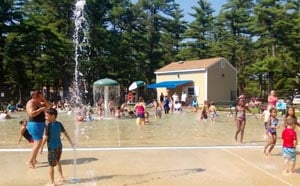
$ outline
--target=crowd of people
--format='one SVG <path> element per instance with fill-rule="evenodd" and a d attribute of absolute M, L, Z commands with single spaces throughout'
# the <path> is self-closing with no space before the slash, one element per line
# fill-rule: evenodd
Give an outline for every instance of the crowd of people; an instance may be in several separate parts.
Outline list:
<path fill-rule="evenodd" d="M 283 142 L 282 147 L 282 154 L 284 161 L 284 167 L 283 174 L 287 175 L 295 173 L 296 153 L 296 147 L 298 144 L 297 134 L 296 131 L 296 127 L 300 127 L 300 120 L 298 120 L 296 116 L 294 107 L 288 107 L 286 113 L 283 118 L 283 128 L 280 136 Z M 268 97 L 268 101 L 266 109 L 262 112 L 261 117 L 263 120 L 263 124 L 265 131 L 264 137 L 266 140 L 266 144 L 263 151 L 268 158 L 271 154 L 275 146 L 278 136 L 278 131 L 280 127 L 279 119 L 277 117 L 278 109 L 276 108 L 277 106 L 278 99 L 274 90 L 271 91 Z M 235 140 L 238 141 L 238 135 L 240 135 L 240 139 L 239 142 L 242 143 L 243 141 L 244 131 L 246 123 L 246 111 L 251 112 L 248 106 L 248 103 L 245 103 L 245 96 L 241 95 L 239 98 L 238 103 L 235 110 L 235 117 L 237 129 L 235 135 Z"/>
<path fill-rule="evenodd" d="M 277 135 L 277 130 L 279 127 L 279 123 L 277 117 L 277 111 L 276 107 L 278 99 L 273 89 L 268 97 L 268 105 L 262 114 L 265 130 L 265 134 L 266 144 L 264 148 L 264 153 L 269 157 L 276 143 Z M 155 100 L 150 105 L 150 109 L 152 109 L 155 118 L 162 118 L 162 113 L 167 114 L 171 112 L 182 112 L 187 106 L 187 97 L 185 92 L 182 92 L 181 97 L 175 92 L 172 96 L 164 95 L 161 93 L 159 101 Z M 236 123 L 236 131 L 234 136 L 235 142 L 243 143 L 245 126 L 246 126 L 247 116 L 246 112 L 248 112 L 258 119 L 254 112 L 249 108 L 254 105 L 259 107 L 261 103 L 251 99 L 247 103 L 245 95 L 240 95 L 237 102 L 233 116 L 234 120 Z M 148 120 L 149 115 L 148 108 L 144 102 L 143 98 L 140 96 L 134 107 L 133 111 L 129 111 L 135 116 L 132 118 L 137 118 L 136 123 L 139 125 L 143 125 L 150 120 Z M 209 121 L 212 123 L 216 123 L 217 113 L 217 108 L 215 102 L 211 101 L 209 102 L 205 101 L 201 107 L 200 118 L 201 121 Z M 291 141 L 291 137 L 287 131 L 284 136 L 282 132 L 282 137 L 284 141 L 283 150 L 284 150 L 283 154 L 286 162 L 292 161 L 292 164 L 295 160 L 295 154 L 293 150 L 295 147 L 297 139 L 293 137 L 293 144 Z M 293 130 L 296 125 L 300 125 L 295 115 L 295 111 L 293 108 L 289 108 L 284 119 L 284 132 L 286 129 Z M 193 97 L 190 105 L 192 112 L 197 112 L 200 107 L 195 97 Z M 121 113 L 125 110 L 125 103 L 120 107 Z M 286 168 L 285 173 L 293 172 L 293 168 L 290 169 Z M 290 141 L 287 146 L 285 140 L 285 139 Z M 293 154 L 287 152 L 293 151 Z"/>
<path fill-rule="evenodd" d="M 21 101 L 18 101 L 15 105 L 15 103 L 12 99 L 9 103 L 5 104 L 1 104 L 1 108 L 2 108 L 0 112 L 0 120 L 10 119 L 12 118 L 11 113 L 23 111 L 25 110 L 23 105 Z"/>

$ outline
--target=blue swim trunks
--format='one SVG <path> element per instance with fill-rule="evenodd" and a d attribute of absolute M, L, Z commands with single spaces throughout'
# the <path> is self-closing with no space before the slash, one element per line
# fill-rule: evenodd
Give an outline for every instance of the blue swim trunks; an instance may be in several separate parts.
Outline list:
<path fill-rule="evenodd" d="M 296 149 L 294 148 L 283 147 L 282 152 L 283 159 L 284 158 L 286 158 L 294 162 L 296 161 Z"/>
<path fill-rule="evenodd" d="M 34 141 L 41 140 L 43 137 L 44 132 L 45 128 L 45 122 L 38 122 L 32 121 L 28 121 L 27 125 L 27 129 L 29 133 L 32 137 Z"/>

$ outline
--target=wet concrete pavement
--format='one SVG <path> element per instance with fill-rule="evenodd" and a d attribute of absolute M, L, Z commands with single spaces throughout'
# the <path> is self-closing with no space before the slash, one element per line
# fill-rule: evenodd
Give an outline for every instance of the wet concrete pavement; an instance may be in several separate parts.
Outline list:
<path fill-rule="evenodd" d="M 246 130 L 244 144 L 237 144 L 232 140 L 235 128 L 231 118 L 226 118 L 226 114 L 220 116 L 215 124 L 200 122 L 198 116 L 193 113 L 186 113 L 181 115 L 174 114 L 158 120 L 151 118 L 150 125 L 141 127 L 135 125 L 134 120 L 98 121 L 94 123 L 80 123 L 80 133 L 78 147 L 76 151 L 77 165 L 73 166 L 74 152 L 64 140 L 65 146 L 61 161 L 66 181 L 58 185 L 65 185 L 134 186 L 154 186 L 219 185 L 223 186 L 242 185 L 248 186 L 270 185 L 274 186 L 291 185 L 300 186 L 300 162 L 296 162 L 296 174 L 286 176 L 282 174 L 283 162 L 281 155 L 281 141 L 278 137 L 277 147 L 273 150 L 271 157 L 266 157 L 263 153 L 264 143 L 262 122 L 250 117 Z M 21 186 L 37 186 L 46 185 L 49 181 L 48 175 L 47 152 L 37 157 L 41 163 L 34 169 L 30 169 L 25 163 L 29 155 L 31 146 L 24 141 L 19 145 L 14 144 L 18 133 L 18 126 L 11 123 L 7 124 L 0 123 L 3 134 L 0 138 L 0 176 L 0 185 Z M 65 126 L 73 138 L 75 137 L 73 133 L 74 127 L 66 116 L 61 114 L 59 120 L 63 120 Z M 77 183 L 70 183 L 75 176 Z"/>

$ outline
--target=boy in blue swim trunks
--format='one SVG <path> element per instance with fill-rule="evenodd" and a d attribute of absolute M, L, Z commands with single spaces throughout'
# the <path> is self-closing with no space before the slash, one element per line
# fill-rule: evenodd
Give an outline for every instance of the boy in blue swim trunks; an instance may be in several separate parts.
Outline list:
<path fill-rule="evenodd" d="M 286 120 L 287 128 L 284 129 L 282 133 L 282 137 L 283 143 L 282 153 L 284 160 L 284 169 L 283 174 L 289 174 L 294 172 L 296 160 L 296 155 L 297 135 L 295 129 L 294 131 L 297 121 L 292 117 L 288 117 Z"/>
<path fill-rule="evenodd" d="M 47 141 L 48 149 L 48 158 L 50 178 L 50 184 L 53 185 L 55 184 L 54 179 L 54 167 L 57 165 L 59 176 L 59 181 L 63 183 L 64 179 L 63 174 L 60 162 L 61 155 L 62 153 L 62 149 L 61 134 L 62 132 L 73 148 L 73 144 L 68 133 L 66 131 L 64 127 L 61 122 L 56 121 L 57 114 L 57 110 L 53 108 L 50 108 L 45 111 L 45 118 L 48 124 L 47 123 L 45 135 L 43 139 L 42 148 Z"/>

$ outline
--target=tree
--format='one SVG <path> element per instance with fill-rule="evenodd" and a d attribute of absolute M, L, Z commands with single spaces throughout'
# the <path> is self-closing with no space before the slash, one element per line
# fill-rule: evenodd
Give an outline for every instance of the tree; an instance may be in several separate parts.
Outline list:
<path fill-rule="evenodd" d="M 292 25 L 297 22 L 295 18 L 297 18 L 299 14 L 296 7 L 291 5 L 296 2 L 288 1 L 262 0 L 257 3 L 254 9 L 255 17 L 255 27 L 254 31 L 257 38 L 257 46 L 259 50 L 257 58 L 260 59 L 256 62 L 262 61 L 267 68 L 265 73 L 267 73 L 268 87 L 268 92 L 273 89 L 279 90 L 280 88 L 284 88 L 283 84 L 283 80 L 287 81 L 286 77 L 287 78 L 295 77 L 295 73 L 286 73 L 286 70 L 291 69 L 291 67 L 297 67 L 296 62 L 297 57 L 288 51 L 288 48 L 295 47 L 297 48 L 297 44 L 290 38 L 296 39 L 298 36 L 298 34 L 294 33 L 298 28 Z M 290 88 L 286 89 L 290 91 Z"/>
<path fill-rule="evenodd" d="M 168 17 L 170 17 L 171 18 L 166 18 L 164 27 L 161 29 L 163 30 L 162 35 L 162 43 L 164 44 L 163 51 L 164 49 L 163 55 L 163 59 L 164 63 L 161 64 L 162 66 L 169 62 L 179 60 L 177 61 L 181 60 L 181 59 L 180 55 L 178 55 L 181 49 L 181 43 L 184 38 L 183 39 L 183 34 L 187 28 L 187 22 L 183 20 L 184 16 L 183 14 L 183 10 L 181 10 L 178 4 L 174 3 L 175 4 L 171 4 L 170 10 L 168 13 Z"/>
<path fill-rule="evenodd" d="M 253 50 L 253 41 L 252 34 L 250 29 L 252 20 L 253 20 L 252 11 L 253 4 L 252 1 L 246 0 L 231 0 L 222 6 L 221 13 L 219 14 L 216 28 L 218 34 L 217 37 L 221 35 L 221 39 L 217 38 L 216 39 L 218 42 L 219 47 L 226 51 L 222 51 L 224 57 L 228 59 L 231 63 L 238 71 L 238 92 L 244 94 L 247 82 L 247 78 L 244 70 L 246 66 L 254 62 L 253 59 L 252 48 Z"/>
<path fill-rule="evenodd" d="M 210 3 L 204 0 L 199 0 L 198 3 L 198 7 L 192 7 L 193 10 L 195 10 L 195 14 L 189 14 L 195 18 L 195 20 L 191 22 L 188 26 L 188 28 L 185 33 L 184 36 L 186 40 L 183 45 L 184 45 L 184 47 L 182 51 L 182 53 L 188 53 L 190 58 L 197 59 L 212 57 L 212 54 L 211 49 L 213 45 L 213 37 L 214 19 L 213 14 L 214 10 L 212 8 Z"/>
<path fill-rule="evenodd" d="M 24 79 L 29 79 L 32 84 L 26 86 L 27 93 L 28 91 L 34 89 L 40 89 L 45 86 L 50 90 L 50 85 L 57 93 L 62 84 L 63 76 L 68 76 L 68 74 L 64 67 L 67 61 L 65 56 L 71 56 L 70 52 L 72 51 L 72 43 L 70 39 L 68 25 L 64 23 L 70 23 L 70 13 L 72 6 L 70 6 L 70 1 L 62 1 L 58 2 L 54 1 L 41 1 L 37 0 L 28 2 L 24 5 L 24 18 L 21 25 L 19 25 L 20 31 L 16 33 L 10 33 L 11 41 L 7 46 L 7 51 L 9 55 L 6 60 L 7 67 L 18 65 L 24 68 L 23 71 L 26 78 Z M 20 56 L 14 55 L 15 52 L 18 52 Z M 14 68 L 6 68 L 9 70 L 13 71 Z M 22 82 L 15 82 L 21 86 Z M 7 75 L 14 73 L 11 72 Z M 17 80 L 9 79 L 13 81 Z"/>
<path fill-rule="evenodd" d="M 0 0 L 0 86 L 1 90 L 6 90 L 10 88 L 6 87 L 6 86 L 4 74 L 7 74 L 4 70 L 4 59 L 5 53 L 6 41 L 8 34 L 16 29 L 17 29 L 17 25 L 22 21 L 22 13 L 19 7 L 17 7 L 22 5 L 23 1 L 5 0 Z M 5 92 L 9 94 L 11 93 L 9 92 Z"/>

